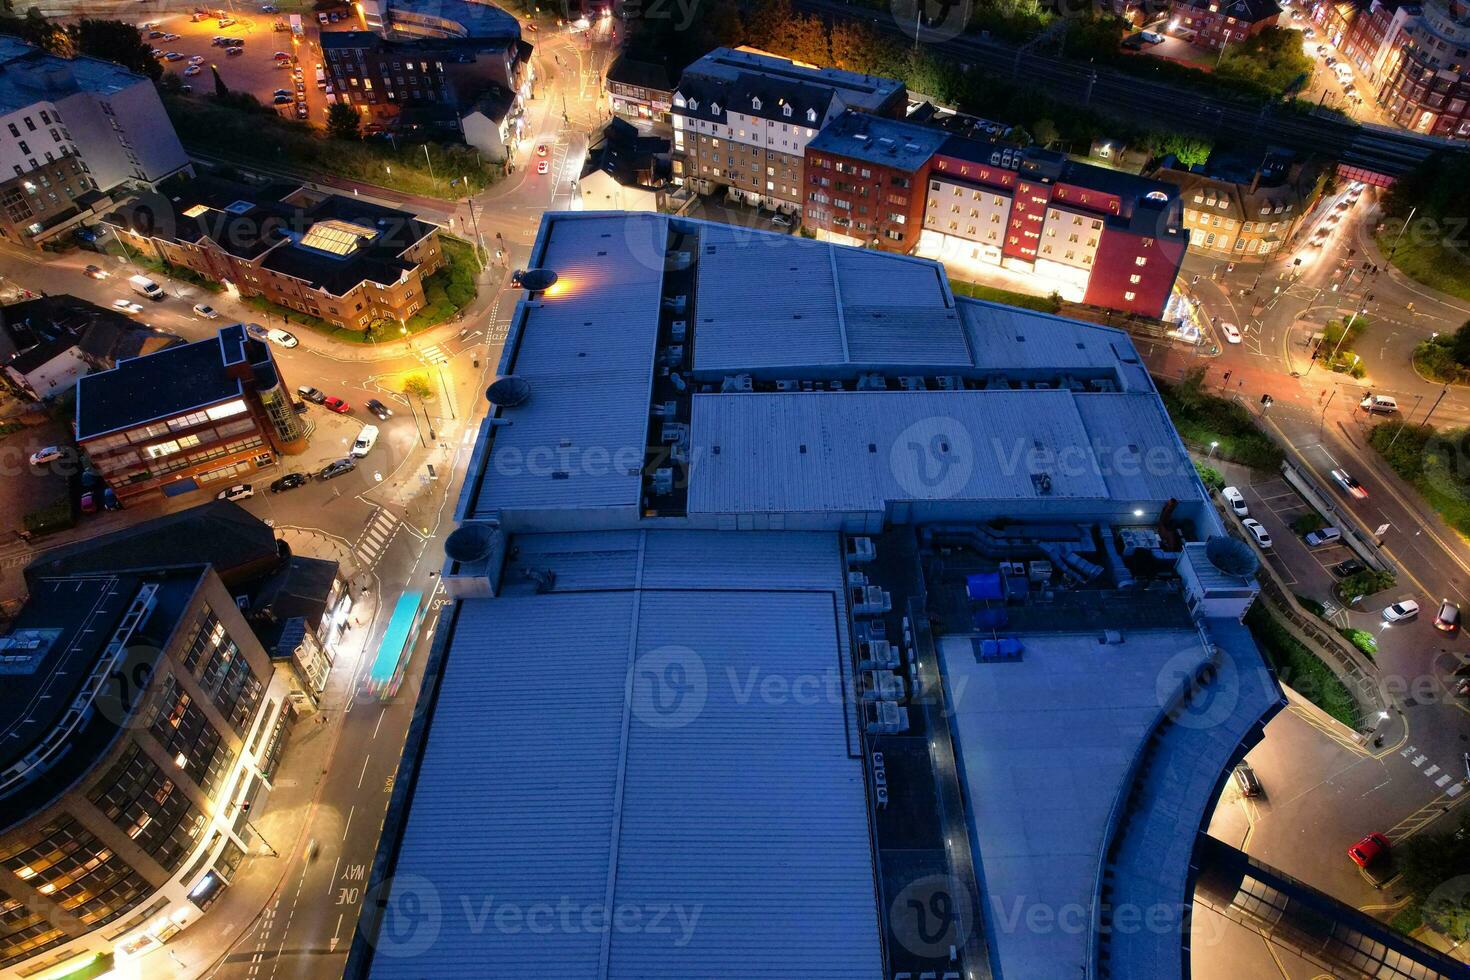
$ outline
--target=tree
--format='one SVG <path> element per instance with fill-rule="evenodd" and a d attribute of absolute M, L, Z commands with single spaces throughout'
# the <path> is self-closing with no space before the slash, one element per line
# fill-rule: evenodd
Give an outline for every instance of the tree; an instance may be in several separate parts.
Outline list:
<path fill-rule="evenodd" d="M 434 394 L 433 389 L 427 378 L 421 374 L 414 374 L 405 379 L 402 386 L 402 390 L 405 395 L 417 397 L 422 401 L 431 398 Z"/>
<path fill-rule="evenodd" d="M 1449 938 L 1462 941 L 1470 936 L 1470 882 L 1456 875 L 1470 866 L 1470 820 L 1463 818 L 1458 832 L 1418 834 L 1399 845 L 1395 851 L 1395 862 L 1402 874 L 1401 882 L 1418 904 L 1425 924 Z"/>
<path fill-rule="evenodd" d="M 220 75 L 216 66 L 211 65 L 211 71 L 214 79 L 215 95 L 218 100 L 225 101 L 229 99 L 232 94 Z"/>
<path fill-rule="evenodd" d="M 336 103 L 329 106 L 327 116 L 327 130 L 331 138 L 350 141 L 356 141 L 360 139 L 360 117 L 357 112 L 352 106 L 341 103 Z"/>
<path fill-rule="evenodd" d="M 1053 144 L 1057 142 L 1060 137 L 1056 124 L 1049 118 L 1039 118 L 1032 124 L 1031 131 L 1036 141 L 1044 148 L 1048 148 Z"/>
<path fill-rule="evenodd" d="M 1470 368 L 1470 320 L 1468 320 L 1454 333 L 1451 345 L 1452 356 L 1457 364 Z"/>
<path fill-rule="evenodd" d="M 162 67 L 152 55 L 150 49 L 135 26 L 116 20 L 85 18 L 65 29 L 76 53 L 114 62 L 136 73 L 156 81 L 162 76 Z"/>
<path fill-rule="evenodd" d="M 162 76 L 158 83 L 160 90 L 167 94 L 177 95 L 181 93 L 183 86 L 183 81 L 177 73 L 169 72 Z"/>

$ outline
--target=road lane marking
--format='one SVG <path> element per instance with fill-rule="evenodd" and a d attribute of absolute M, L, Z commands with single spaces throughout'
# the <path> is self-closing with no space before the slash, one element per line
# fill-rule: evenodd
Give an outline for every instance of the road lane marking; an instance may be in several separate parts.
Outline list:
<path fill-rule="evenodd" d="M 374 728 L 372 738 L 374 739 L 377 737 L 383 718 L 386 713 L 386 706 L 381 711 Z"/>
<path fill-rule="evenodd" d="M 343 841 L 346 841 L 350 830 L 350 826 L 355 810 L 355 804 L 349 808 L 349 815 L 344 826 L 344 830 Z"/>
<path fill-rule="evenodd" d="M 362 788 L 363 781 L 370 756 L 365 756 L 362 769 L 357 786 L 358 788 Z"/>

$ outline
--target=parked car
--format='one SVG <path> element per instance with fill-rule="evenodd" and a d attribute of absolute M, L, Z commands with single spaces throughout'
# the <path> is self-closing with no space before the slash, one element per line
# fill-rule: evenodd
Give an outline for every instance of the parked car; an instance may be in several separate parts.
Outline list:
<path fill-rule="evenodd" d="M 1338 542 L 1341 538 L 1341 532 L 1338 528 L 1329 526 L 1309 532 L 1304 537 L 1305 542 L 1308 546 L 1313 548 L 1332 543 Z"/>
<path fill-rule="evenodd" d="M 356 462 L 350 458 L 343 458 L 330 463 L 317 474 L 319 480 L 329 480 L 352 471 L 356 468 Z"/>
<path fill-rule="evenodd" d="M 244 328 L 248 336 L 254 339 L 262 341 L 266 341 L 268 337 L 266 328 L 259 324 L 251 323 L 245 323 Z"/>
<path fill-rule="evenodd" d="M 1238 327 L 1234 324 L 1223 320 L 1219 325 L 1220 332 L 1228 343 L 1234 344 L 1238 344 L 1242 342 L 1242 336 Z"/>
<path fill-rule="evenodd" d="M 1221 492 L 1221 496 L 1236 515 L 1243 518 L 1249 516 L 1249 510 L 1242 493 L 1236 486 L 1226 486 Z"/>
<path fill-rule="evenodd" d="M 793 220 L 790 216 L 780 212 L 778 212 L 772 216 L 772 224 L 777 227 L 788 228 L 792 226 Z"/>
<path fill-rule="evenodd" d="M 84 270 L 84 274 L 90 278 L 100 280 L 108 277 L 108 272 L 95 265 L 87 265 Z"/>
<path fill-rule="evenodd" d="M 302 385 L 298 387 L 297 392 L 300 397 L 305 400 L 319 405 L 325 403 L 327 396 L 321 391 L 315 387 Z"/>
<path fill-rule="evenodd" d="M 102 492 L 102 504 L 105 510 L 112 511 L 122 510 L 123 506 L 112 488 L 106 486 Z"/>
<path fill-rule="evenodd" d="M 1383 833 L 1374 832 L 1367 835 L 1359 841 L 1348 848 L 1347 852 L 1351 860 L 1361 868 L 1368 868 L 1386 856 L 1390 850 L 1391 844 Z"/>
<path fill-rule="evenodd" d="M 303 103 L 298 103 L 296 107 L 296 111 L 295 113 L 298 119 L 304 120 L 308 118 L 308 107 Z"/>
<path fill-rule="evenodd" d="M 543 175 L 549 173 L 549 164 L 547 160 L 542 159 L 537 161 L 537 173 Z"/>
<path fill-rule="evenodd" d="M 202 65 L 197 63 L 187 66 L 182 74 L 186 77 L 192 77 L 201 73 L 202 69 Z"/>
<path fill-rule="evenodd" d="M 219 313 L 211 307 L 206 304 L 196 304 L 193 308 L 193 312 L 201 317 L 212 320 L 218 318 Z"/>
<path fill-rule="evenodd" d="M 29 458 L 30 465 L 37 466 L 60 459 L 64 456 L 64 452 L 62 448 L 57 446 L 48 446 L 37 451 L 31 454 Z"/>
<path fill-rule="evenodd" d="M 323 400 L 322 404 L 330 411 L 340 414 L 346 414 L 351 411 L 350 406 L 343 400 L 334 396 L 328 396 Z"/>
<path fill-rule="evenodd" d="M 269 487 L 270 492 L 279 493 L 300 487 L 310 481 L 307 474 L 297 472 L 288 474 L 272 482 Z"/>
<path fill-rule="evenodd" d="M 135 316 L 143 313 L 144 309 L 140 304 L 124 299 L 117 299 L 112 304 L 112 308 L 118 311 L 126 314 Z"/>
<path fill-rule="evenodd" d="M 1262 789 L 1261 785 L 1253 769 L 1247 764 L 1242 762 L 1233 769 L 1232 778 L 1243 797 L 1250 798 L 1260 796 Z"/>
<path fill-rule="evenodd" d="M 536 150 L 537 157 L 546 157 L 549 152 L 548 144 L 542 143 L 537 145 Z"/>
<path fill-rule="evenodd" d="M 1345 561 L 1331 567 L 1330 571 L 1335 576 L 1339 578 L 1344 578 L 1364 571 L 1368 568 L 1361 560 L 1354 558 Z"/>
<path fill-rule="evenodd" d="M 1263 549 L 1269 549 L 1272 545 L 1272 539 L 1267 529 L 1258 521 L 1252 518 L 1246 518 L 1242 520 L 1242 524 L 1251 535 L 1259 547 Z"/>
<path fill-rule="evenodd" d="M 366 406 L 369 412 L 381 420 L 385 421 L 393 416 L 393 411 L 376 398 L 367 400 Z"/>
<path fill-rule="evenodd" d="M 177 52 L 169 51 L 163 56 L 165 61 L 174 62 L 183 60 L 185 56 Z"/>
<path fill-rule="evenodd" d="M 350 456 L 357 458 L 362 458 L 368 455 L 374 447 L 380 431 L 376 426 L 369 424 L 363 426 L 350 451 Z"/>
<path fill-rule="evenodd" d="M 1447 633 L 1455 633 L 1459 630 L 1461 614 L 1458 605 L 1446 599 L 1442 603 L 1435 617 L 1434 624 L 1437 629 Z"/>
<path fill-rule="evenodd" d="M 294 102 L 294 100 L 290 94 L 286 93 L 287 94 L 277 94 L 273 96 L 272 104 L 277 106 L 282 105 L 288 105 Z"/>
<path fill-rule="evenodd" d="M 292 334 L 283 330 L 272 328 L 267 331 L 267 339 L 271 342 L 286 348 L 293 348 L 299 346 L 299 340 Z"/>
<path fill-rule="evenodd" d="M 81 495 L 79 504 L 81 512 L 86 513 L 95 513 L 98 509 L 98 502 L 96 492 L 89 491 Z"/>
<path fill-rule="evenodd" d="M 217 495 L 217 499 L 221 500 L 236 501 L 250 498 L 254 496 L 254 492 L 251 484 L 237 484 L 220 491 Z"/>
<path fill-rule="evenodd" d="M 243 55 L 244 51 L 243 47 L 237 46 L 228 46 L 225 52 L 227 56 L 238 56 Z"/>
<path fill-rule="evenodd" d="M 1152 31 L 1141 31 L 1140 36 L 1148 43 L 1153 45 L 1162 44 L 1165 40 L 1165 36 L 1160 33 Z"/>
<path fill-rule="evenodd" d="M 1420 608 L 1416 601 L 1409 599 L 1394 603 L 1384 608 L 1381 614 L 1383 622 L 1393 624 L 1408 621 L 1417 618 Z"/>
<path fill-rule="evenodd" d="M 1343 469 L 1333 469 L 1330 474 L 1333 480 L 1344 490 L 1353 497 L 1360 500 L 1368 498 L 1368 491 Z"/>

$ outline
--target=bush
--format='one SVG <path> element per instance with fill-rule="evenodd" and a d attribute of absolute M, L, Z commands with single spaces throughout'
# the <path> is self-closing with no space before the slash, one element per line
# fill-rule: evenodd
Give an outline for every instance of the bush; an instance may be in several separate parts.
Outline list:
<path fill-rule="evenodd" d="M 22 522 L 24 529 L 34 537 L 44 536 L 71 528 L 75 525 L 76 515 L 70 499 L 63 499 L 23 515 Z"/>
<path fill-rule="evenodd" d="M 1292 522 L 1291 526 L 1294 532 L 1300 535 L 1304 535 L 1327 526 L 1327 521 L 1319 513 L 1310 512 L 1300 516 Z"/>
<path fill-rule="evenodd" d="M 1462 942 L 1470 938 L 1470 905 L 1466 902 L 1465 888 L 1440 888 L 1470 866 L 1470 818 L 1461 816 L 1459 828 L 1437 833 L 1420 833 L 1397 845 L 1394 858 L 1401 875 L 1400 883 L 1410 894 L 1410 904 L 1405 911 L 1414 910 L 1418 915 L 1404 915 L 1402 922 L 1397 916 L 1394 921 L 1396 928 L 1417 925 L 1419 921 L 1452 940 Z"/>
<path fill-rule="evenodd" d="M 1379 423 L 1369 433 L 1369 442 L 1400 477 L 1412 484 L 1429 505 L 1451 526 L 1462 534 L 1470 534 L 1470 429 L 1458 429 L 1439 432 L 1429 425 L 1412 425 L 1396 420 Z"/>
<path fill-rule="evenodd" d="M 1192 373 L 1176 385 L 1159 384 L 1160 393 L 1172 420 L 1181 437 L 1189 444 L 1199 449 L 1205 449 L 1213 442 L 1218 444 L 1214 453 L 1221 458 L 1259 469 L 1276 469 L 1283 459 L 1282 450 L 1258 428 L 1250 412 L 1241 404 L 1203 391 L 1203 369 Z"/>
<path fill-rule="evenodd" d="M 1361 722 L 1361 708 L 1351 692 L 1315 653 L 1291 634 L 1267 609 L 1264 603 L 1258 601 L 1252 605 L 1245 620 L 1260 647 L 1272 664 L 1281 682 L 1290 686 L 1299 694 L 1348 727 L 1357 729 Z"/>
<path fill-rule="evenodd" d="M 413 374 L 406 378 L 401 386 L 404 394 L 416 397 L 423 401 L 432 398 L 434 394 L 433 387 L 424 374 Z"/>
<path fill-rule="evenodd" d="M 1378 648 L 1375 636 L 1371 632 L 1359 629 L 1343 627 L 1339 630 L 1340 634 L 1371 659 L 1375 659 Z"/>
<path fill-rule="evenodd" d="M 1358 597 L 1368 596 L 1392 587 L 1397 580 L 1392 572 L 1367 569 L 1361 572 L 1345 577 L 1337 583 L 1336 588 L 1340 597 L 1347 603 Z"/>
<path fill-rule="evenodd" d="M 1297 593 L 1293 594 L 1299 605 L 1314 615 L 1319 617 L 1323 617 L 1325 613 L 1325 605 L 1319 601 L 1307 596 Z"/>
<path fill-rule="evenodd" d="M 1194 464 L 1202 483 L 1212 492 L 1217 492 L 1225 486 L 1224 477 L 1218 469 L 1206 465 L 1196 460 Z"/>

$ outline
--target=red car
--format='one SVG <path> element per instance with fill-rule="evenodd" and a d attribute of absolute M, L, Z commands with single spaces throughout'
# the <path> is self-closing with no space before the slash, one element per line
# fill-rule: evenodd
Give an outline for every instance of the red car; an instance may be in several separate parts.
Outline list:
<path fill-rule="evenodd" d="M 536 153 L 538 157 L 544 157 L 548 155 L 549 150 L 548 145 L 543 143 L 538 145 L 536 149 Z"/>
<path fill-rule="evenodd" d="M 329 396 L 324 400 L 323 405 L 329 410 L 341 414 L 346 414 L 350 412 L 350 406 L 343 400 L 334 396 Z"/>
<path fill-rule="evenodd" d="M 1391 846 L 1389 840 L 1382 833 L 1374 832 L 1369 834 L 1347 849 L 1348 855 L 1354 863 L 1363 868 L 1369 868 L 1386 855 Z"/>
<path fill-rule="evenodd" d="M 549 165 L 548 161 L 543 159 L 538 161 L 537 166 L 537 173 L 542 175 L 549 173 Z"/>

